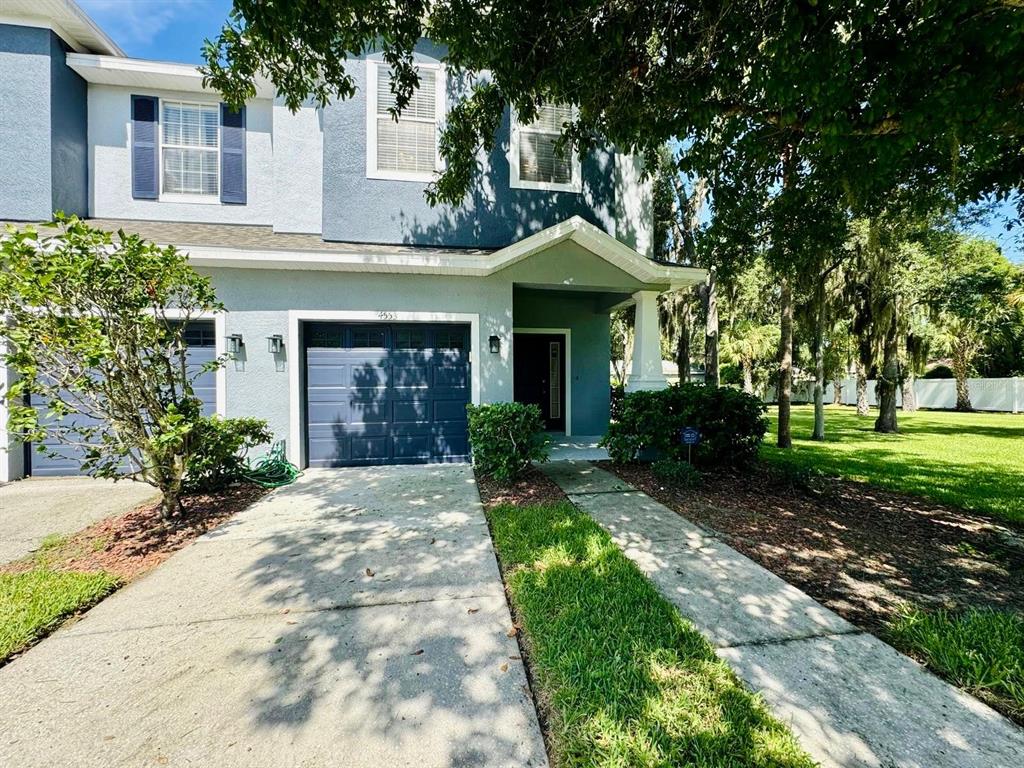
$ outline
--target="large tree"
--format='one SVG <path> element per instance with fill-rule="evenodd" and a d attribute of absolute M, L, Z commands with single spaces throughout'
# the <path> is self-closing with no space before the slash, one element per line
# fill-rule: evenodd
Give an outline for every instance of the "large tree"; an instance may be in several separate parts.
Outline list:
<path fill-rule="evenodd" d="M 788 391 L 792 373 L 792 288 L 804 264 L 835 247 L 831 213 L 840 205 L 859 217 L 891 208 L 896 197 L 912 206 L 939 186 L 960 202 L 986 194 L 1019 196 L 1024 175 L 1024 17 L 1019 0 L 867 0 L 857 3 L 768 0 L 729 4 L 688 0 L 627 0 L 559 3 L 446 0 L 381 3 L 370 0 L 295 0 L 287 3 L 235 0 L 233 16 L 218 38 L 205 46 L 209 81 L 236 105 L 255 95 L 255 79 L 265 73 L 293 110 L 309 99 L 322 103 L 352 97 L 358 85 L 346 67 L 347 59 L 377 48 L 390 68 L 397 112 L 405 107 L 418 80 L 413 51 L 422 36 L 446 46 L 445 62 L 454 72 L 477 72 L 469 96 L 452 107 L 438 143 L 446 170 L 425 190 L 429 201 L 459 204 L 476 181 L 480 148 L 490 149 L 507 106 L 529 121 L 541 103 L 560 102 L 575 104 L 575 117 L 563 126 L 564 143 L 581 150 L 600 140 L 652 158 L 666 142 L 677 141 L 679 170 L 707 182 L 718 225 L 713 240 L 717 264 L 737 255 L 749 258 L 749 237 L 767 238 L 782 282 L 779 443 L 788 446 Z"/>
<path fill-rule="evenodd" d="M 1017 278 L 1017 269 L 1005 259 L 993 242 L 971 238 L 962 238 L 936 260 L 934 274 L 942 276 L 933 282 L 929 297 L 938 331 L 938 341 L 951 357 L 957 392 L 956 409 L 968 411 L 972 408 L 967 380 L 973 371 L 976 360 L 997 337 L 1013 338 L 1020 329 L 1021 318 L 1013 306 L 1014 285 Z"/>

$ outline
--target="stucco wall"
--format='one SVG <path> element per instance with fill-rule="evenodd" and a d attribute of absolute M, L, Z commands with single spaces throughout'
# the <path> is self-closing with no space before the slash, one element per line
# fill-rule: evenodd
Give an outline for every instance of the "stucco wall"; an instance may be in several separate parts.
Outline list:
<path fill-rule="evenodd" d="M 40 220 L 49 218 L 52 212 L 50 118 L 51 32 L 47 29 L 0 24 L 0 142 L 0 218 L 19 220 Z"/>
<path fill-rule="evenodd" d="M 53 209 L 84 216 L 88 214 L 88 152 L 87 119 L 88 87 L 86 82 L 65 64 L 67 47 L 59 38 L 51 34 L 50 44 L 51 58 L 50 104 L 51 126 L 51 176 Z"/>
<path fill-rule="evenodd" d="M 132 198 L 130 142 L 131 130 L 131 94 L 195 102 L 220 103 L 213 95 L 90 84 L 88 89 L 89 105 L 89 166 L 91 182 L 91 216 L 102 218 L 145 219 L 151 220 L 271 225 L 273 215 L 273 143 L 272 139 L 273 109 L 270 100 L 255 100 L 246 107 L 246 153 L 247 201 L 245 205 L 225 205 L 217 199 L 207 203 L 180 202 L 165 200 L 137 200 Z"/>
<path fill-rule="evenodd" d="M 266 337 L 275 334 L 288 335 L 288 310 L 347 310 L 472 313 L 480 314 L 479 337 L 473 340 L 473 365 L 479 369 L 481 398 L 483 402 L 512 400 L 512 388 L 509 345 L 504 343 L 500 356 L 485 352 L 490 334 L 511 339 L 511 285 L 507 280 L 415 275 L 358 274 L 315 271 L 293 271 L 216 269 L 203 271 L 212 275 L 219 297 L 226 305 L 225 334 L 242 333 L 246 348 L 243 359 L 228 364 L 225 376 L 227 416 L 252 415 L 267 419 L 278 438 L 289 436 L 289 366 L 302 364 L 300 350 L 286 348 L 285 354 L 276 360 L 267 350 Z"/>
<path fill-rule="evenodd" d="M 492 153 L 481 158 L 482 178 L 461 207 L 429 207 L 424 198 L 424 182 L 368 179 L 366 175 L 366 65 L 364 60 L 351 60 L 346 66 L 360 86 L 356 96 L 348 101 L 334 104 L 324 109 L 324 153 L 323 238 L 331 240 L 384 243 L 431 244 L 495 248 L 504 246 L 577 214 L 614 235 L 616 225 L 614 152 L 597 150 L 582 159 L 583 193 L 510 189 L 507 153 L 509 142 L 509 114 L 505 113 Z M 442 51 L 424 41 L 417 50 L 417 60 L 434 63 Z M 448 107 L 469 89 L 466 85 L 449 81 Z"/>
<path fill-rule="evenodd" d="M 603 434 L 608 423 L 609 345 L 608 310 L 610 285 L 623 296 L 644 285 L 573 243 L 563 243 L 486 278 L 431 275 L 350 273 L 306 270 L 202 269 L 213 278 L 218 296 L 226 305 L 225 334 L 241 333 L 246 349 L 225 371 L 227 416 L 256 416 L 267 419 L 277 438 L 287 438 L 290 433 L 289 367 L 303 365 L 300 349 L 286 348 L 284 354 L 276 358 L 267 351 L 266 337 L 276 334 L 289 338 L 289 310 L 479 313 L 479 333 L 472 341 L 472 365 L 479 374 L 481 402 L 513 400 L 512 335 L 514 327 L 568 327 L 572 329 L 571 389 L 573 434 Z M 501 353 L 488 352 L 488 339 L 492 334 L 501 338 Z M 554 290 L 537 290 L 542 285 Z"/>
<path fill-rule="evenodd" d="M 273 107 L 274 168 L 273 211 L 274 230 L 278 232 L 321 233 L 322 223 L 323 163 L 323 140 L 322 111 L 310 106 L 304 107 L 294 114 L 282 103 L 275 103 Z"/>

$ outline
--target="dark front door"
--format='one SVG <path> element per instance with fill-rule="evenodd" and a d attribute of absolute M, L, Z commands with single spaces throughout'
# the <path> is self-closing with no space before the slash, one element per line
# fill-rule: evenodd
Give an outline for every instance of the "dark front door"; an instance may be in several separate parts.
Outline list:
<path fill-rule="evenodd" d="M 470 326 L 450 324 L 405 324 L 309 323 L 304 326 L 306 365 L 306 424 L 310 467 L 462 461 L 469 456 L 466 406 L 471 396 Z"/>
<path fill-rule="evenodd" d="M 565 339 L 564 334 L 537 334 L 515 333 L 514 338 L 514 399 L 518 402 L 539 405 L 547 430 L 565 431 L 565 406 L 566 390 Z"/>

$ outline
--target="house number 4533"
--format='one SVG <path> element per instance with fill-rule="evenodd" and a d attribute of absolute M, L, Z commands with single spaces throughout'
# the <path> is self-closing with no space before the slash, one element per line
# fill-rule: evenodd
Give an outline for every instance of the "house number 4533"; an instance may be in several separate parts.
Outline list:
<path fill-rule="evenodd" d="M 376 314 L 380 320 L 385 320 L 389 321 L 397 319 L 397 314 L 394 312 L 385 311 L 381 311 Z"/>

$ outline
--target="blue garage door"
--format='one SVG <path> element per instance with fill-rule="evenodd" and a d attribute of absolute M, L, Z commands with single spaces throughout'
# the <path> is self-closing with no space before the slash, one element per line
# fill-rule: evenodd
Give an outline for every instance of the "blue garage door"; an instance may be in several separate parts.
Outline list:
<path fill-rule="evenodd" d="M 368 464 L 422 463 L 466 460 L 469 455 L 466 406 L 470 401 L 469 326 L 450 324 L 373 325 L 369 324 L 309 323 L 304 326 L 307 392 L 306 415 L 309 466 L 328 467 Z"/>
<path fill-rule="evenodd" d="M 49 449 L 57 452 L 57 456 L 49 456 L 38 453 L 34 445 L 30 447 L 28 459 L 29 473 L 34 476 L 61 476 L 82 474 L 81 465 L 83 451 L 65 446 L 59 446 L 51 439 L 43 442 Z M 216 357 L 214 325 L 213 321 L 197 321 L 189 324 L 184 336 L 188 346 L 188 362 L 190 369 L 197 371 L 202 365 L 213 361 Z M 203 412 L 208 415 L 216 413 L 216 374 L 213 370 L 200 373 L 193 383 L 195 394 L 203 401 Z M 69 416 L 64 419 L 69 426 L 86 425 L 86 419 L 81 416 Z M 40 406 L 40 419 L 46 421 L 45 407 Z"/>

